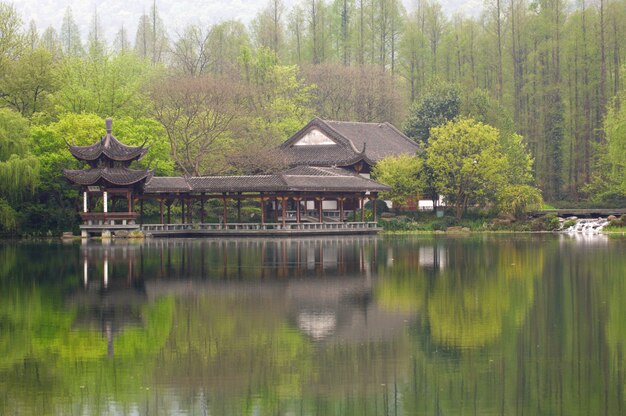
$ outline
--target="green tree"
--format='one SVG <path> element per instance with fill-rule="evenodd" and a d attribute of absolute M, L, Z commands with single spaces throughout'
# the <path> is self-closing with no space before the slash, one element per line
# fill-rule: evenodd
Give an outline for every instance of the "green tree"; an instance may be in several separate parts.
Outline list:
<path fill-rule="evenodd" d="M 418 194 L 422 192 L 425 186 L 423 176 L 423 161 L 419 157 L 412 155 L 388 156 L 377 163 L 372 173 L 374 178 L 378 181 L 392 187 L 392 191 L 382 194 L 383 198 L 391 200 L 395 208 L 399 209 L 410 197 L 417 198 Z"/>
<path fill-rule="evenodd" d="M 502 153 L 498 140 L 498 130 L 490 126 L 475 121 L 471 119 L 460 119 L 432 129 L 429 147 L 427 149 L 427 164 L 432 169 L 435 188 L 445 197 L 446 203 L 454 208 L 456 218 L 460 219 L 469 205 L 495 201 L 497 192 L 506 182 L 506 171 L 507 161 L 506 156 Z"/>
<path fill-rule="evenodd" d="M 0 75 L 0 96 L 6 105 L 19 112 L 26 117 L 30 117 L 33 113 L 44 110 L 49 101 L 51 94 L 58 88 L 57 76 L 51 53 L 44 49 L 36 49 L 20 55 L 19 59 L 7 62 L 5 69 Z"/>
<path fill-rule="evenodd" d="M 148 114 L 149 100 L 143 90 L 159 72 L 131 53 L 112 55 L 103 55 L 96 49 L 92 49 L 86 58 L 66 58 L 59 67 L 58 74 L 60 89 L 52 96 L 57 112 L 94 113 L 102 117 L 113 116 L 113 117 L 128 116 L 135 118 L 144 117 Z"/>
<path fill-rule="evenodd" d="M 440 126 L 455 118 L 460 114 L 461 104 L 461 95 L 459 89 L 455 86 L 451 84 L 441 83 L 424 93 L 412 107 L 410 113 L 405 129 L 405 134 L 417 142 L 426 144 L 430 136 L 430 130 L 435 127 Z"/>
<path fill-rule="evenodd" d="M 16 209 L 27 197 L 33 194 L 39 183 L 39 161 L 29 153 L 30 143 L 30 132 L 27 120 L 17 113 L 7 109 L 0 109 L 0 230 L 14 231 L 18 224 Z"/>

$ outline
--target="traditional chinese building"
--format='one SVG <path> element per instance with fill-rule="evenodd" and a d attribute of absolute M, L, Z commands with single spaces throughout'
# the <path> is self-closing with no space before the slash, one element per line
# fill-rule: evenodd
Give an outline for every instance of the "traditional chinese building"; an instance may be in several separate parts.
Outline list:
<path fill-rule="evenodd" d="M 414 155 L 422 150 L 420 146 L 389 123 L 374 123 L 331 121 L 315 118 L 279 147 L 286 157 L 289 164 L 293 166 L 309 166 L 340 167 L 368 177 L 373 166 L 385 157 L 406 154 Z"/>
<path fill-rule="evenodd" d="M 136 220 L 139 215 L 135 212 L 134 205 L 135 198 L 143 193 L 144 184 L 152 177 L 153 172 L 147 169 L 130 169 L 131 164 L 143 158 L 149 150 L 142 145 L 138 147 L 128 146 L 117 140 L 112 134 L 112 121 L 109 117 L 106 121 L 106 135 L 90 146 L 82 146 L 70 145 L 69 150 L 74 157 L 87 165 L 87 169 L 77 170 L 64 169 L 64 174 L 67 179 L 80 187 L 82 197 L 81 226 L 81 234 L 85 237 L 95 233 L 105 236 L 110 236 L 111 231 L 126 230 L 136 230 L 140 228 Z M 126 210 L 122 211 L 115 211 L 110 208 L 119 206 L 120 201 L 125 202 Z"/>
<path fill-rule="evenodd" d="M 107 237 L 113 232 L 141 229 L 145 232 L 156 236 L 179 235 L 261 235 L 340 234 L 376 233 L 376 205 L 373 203 L 373 218 L 368 222 L 364 211 L 365 201 L 375 201 L 380 193 L 389 190 L 387 186 L 369 179 L 369 168 L 384 155 L 383 148 L 386 142 L 390 147 L 388 154 L 415 153 L 416 146 L 389 124 L 323 122 L 317 118 L 280 148 L 288 155 L 293 168 L 268 175 L 234 176 L 156 177 L 149 169 L 131 169 L 132 163 L 143 158 L 149 149 L 143 146 L 135 147 L 124 145 L 112 135 L 112 121 L 107 119 L 105 136 L 91 146 L 69 146 L 70 152 L 79 160 L 86 163 L 87 168 L 82 170 L 64 170 L 65 177 L 72 183 L 80 186 L 83 199 L 81 232 L 83 236 L 100 235 Z M 159 209 L 159 222 L 155 224 L 144 224 L 142 203 L 147 200 L 157 202 Z M 220 201 L 223 208 L 219 222 L 207 223 L 205 205 L 208 200 Z M 242 222 L 242 203 L 259 207 L 260 216 L 255 223 Z M 176 204 L 180 216 L 173 219 L 171 207 Z M 362 146 L 359 151 L 355 143 L 359 136 Z M 359 133 L 359 124 L 367 124 Z M 135 208 L 135 200 L 139 203 L 139 213 Z M 317 149 L 318 159 L 313 159 Z M 332 163 L 333 154 L 338 158 Z"/>

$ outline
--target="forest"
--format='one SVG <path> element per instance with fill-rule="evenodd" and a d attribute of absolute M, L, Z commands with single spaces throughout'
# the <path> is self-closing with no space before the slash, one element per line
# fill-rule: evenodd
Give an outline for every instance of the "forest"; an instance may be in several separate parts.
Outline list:
<path fill-rule="evenodd" d="M 262 173 L 280 168 L 284 162 L 271 150 L 316 116 L 326 119 L 393 123 L 410 137 L 427 145 L 431 129 L 457 118 L 474 119 L 518 139 L 528 152 L 531 175 L 522 182 L 540 188 L 543 199 L 555 205 L 622 206 L 626 199 L 626 107 L 620 104 L 626 98 L 625 77 L 626 0 L 565 1 L 561 0 L 488 0 L 480 17 L 446 16 L 437 0 L 419 0 L 414 8 L 407 11 L 399 0 L 302 0 L 290 9 L 280 0 L 271 0 L 248 26 L 239 21 L 225 21 L 209 26 L 165 27 L 155 1 L 139 19 L 135 34 L 120 26 L 113 41 L 103 36 L 103 20 L 94 12 L 87 37 L 83 37 L 69 7 L 58 27 L 39 28 L 19 14 L 11 3 L 0 1 L 0 233 L 37 234 L 71 229 L 76 223 L 77 192 L 62 179 L 62 168 L 80 167 L 67 152 L 67 143 L 90 144 L 104 134 L 103 117 L 114 117 L 114 134 L 128 144 L 150 143 L 152 149 L 145 161 L 161 175 Z"/>

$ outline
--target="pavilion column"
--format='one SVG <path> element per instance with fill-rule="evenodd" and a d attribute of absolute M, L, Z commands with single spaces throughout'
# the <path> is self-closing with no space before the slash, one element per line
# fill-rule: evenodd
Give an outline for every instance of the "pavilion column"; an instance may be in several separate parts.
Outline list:
<path fill-rule="evenodd" d="M 186 223 L 185 218 L 185 201 L 183 198 L 179 198 L 179 204 L 181 208 L 181 224 L 185 224 Z"/>
<path fill-rule="evenodd" d="M 104 191 L 103 194 L 103 209 L 104 213 L 107 213 L 108 211 L 108 195 L 107 191 Z"/>
<path fill-rule="evenodd" d="M 237 222 L 240 223 L 241 223 L 241 208 L 242 204 L 241 197 L 238 197 L 237 200 Z"/>
<path fill-rule="evenodd" d="M 359 199 L 359 204 L 361 211 L 361 222 L 365 222 L 365 218 L 364 203 L 364 196 L 360 196 Z"/>
<path fill-rule="evenodd" d="M 127 202 L 128 213 L 131 213 L 132 211 L 132 204 L 131 193 L 132 192 L 128 191 L 126 192 Z"/>
<path fill-rule="evenodd" d="M 318 205 L 318 213 L 319 223 L 323 223 L 323 197 L 315 197 L 315 199 Z"/>
<path fill-rule="evenodd" d="M 340 217 L 339 216 L 340 222 L 342 222 L 344 221 L 344 202 L 346 198 L 344 197 L 338 197 L 337 200 L 339 205 Z"/>
<path fill-rule="evenodd" d="M 83 192 L 83 212 L 86 213 L 88 212 L 88 194 L 85 190 L 85 192 Z"/>
<path fill-rule="evenodd" d="M 260 196 L 260 200 L 261 216 L 261 224 L 264 225 L 265 221 L 265 206 L 264 197 L 262 196 Z"/>
<path fill-rule="evenodd" d="M 281 200 L 281 206 L 282 222 L 282 226 L 285 227 L 286 221 L 286 204 L 288 200 L 288 197 L 283 196 L 280 200 Z"/>
<path fill-rule="evenodd" d="M 223 201 L 223 223 L 225 227 L 227 224 L 227 199 L 225 195 L 224 195 L 222 199 Z"/>
<path fill-rule="evenodd" d="M 167 202 L 166 200 L 167 210 L 167 224 L 171 224 L 171 207 L 172 201 L 168 200 Z"/>
<path fill-rule="evenodd" d="M 377 198 L 377 194 L 372 194 L 370 197 L 371 202 L 372 200 L 373 216 L 373 221 L 376 222 L 377 222 L 377 209 L 376 204 Z"/>
<path fill-rule="evenodd" d="M 140 204 L 140 225 L 143 226 L 144 222 L 144 202 L 142 197 L 139 202 Z"/>
<path fill-rule="evenodd" d="M 160 222 L 160 224 L 163 224 L 164 222 L 164 213 L 163 204 L 163 200 L 161 197 L 159 200 Z"/>
<path fill-rule="evenodd" d="M 274 200 L 274 223 L 278 223 L 278 197 L 275 197 Z"/>
<path fill-rule="evenodd" d="M 302 198 L 300 197 L 295 197 L 292 199 L 294 199 L 296 207 L 296 223 L 299 224 L 300 222 L 300 205 Z"/>
<path fill-rule="evenodd" d="M 204 223 L 205 219 L 205 200 L 204 195 L 202 195 L 200 201 L 200 222 L 203 223 Z"/>
<path fill-rule="evenodd" d="M 187 218 L 189 223 L 192 224 L 193 222 L 192 201 L 193 202 L 191 198 L 187 200 L 187 210 L 188 218 Z"/>

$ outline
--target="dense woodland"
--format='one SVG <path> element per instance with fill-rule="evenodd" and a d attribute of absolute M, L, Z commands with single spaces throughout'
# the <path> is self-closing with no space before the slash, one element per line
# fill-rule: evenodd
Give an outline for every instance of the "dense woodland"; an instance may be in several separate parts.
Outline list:
<path fill-rule="evenodd" d="M 626 53 L 626 0 L 567 1 L 488 0 L 481 17 L 445 16 L 438 1 L 419 0 L 414 10 L 405 10 L 399 0 L 303 0 L 290 10 L 279 0 L 271 0 L 248 26 L 238 21 L 226 21 L 207 27 L 166 28 L 155 3 L 139 20 L 136 34 L 121 26 L 112 43 L 103 36 L 101 17 L 94 13 L 87 38 L 83 39 L 69 7 L 59 27 L 38 28 L 18 14 L 12 4 L 0 2 L 0 141 L 0 229 L 29 232 L 72 227 L 77 194 L 61 178 L 61 168 L 77 166 L 66 150 L 66 142 L 87 145 L 104 133 L 103 117 L 114 117 L 114 135 L 135 146 L 147 139 L 153 148 L 145 162 L 162 174 L 258 173 L 279 168 L 283 163 L 271 150 L 315 116 L 337 120 L 390 121 L 427 147 L 431 129 L 456 118 L 470 118 L 495 127 L 509 137 L 519 137 L 532 155 L 532 181 L 541 189 L 544 200 L 599 204 L 622 204 L 626 196 L 626 107 L 619 105 L 626 95 L 624 84 Z"/>

